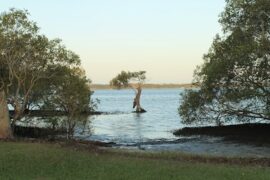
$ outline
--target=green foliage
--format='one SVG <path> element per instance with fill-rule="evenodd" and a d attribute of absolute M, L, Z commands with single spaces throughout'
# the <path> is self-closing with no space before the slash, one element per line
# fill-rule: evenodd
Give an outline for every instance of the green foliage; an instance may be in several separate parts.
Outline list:
<path fill-rule="evenodd" d="M 179 112 L 182 117 L 183 122 L 189 124 L 197 122 L 215 122 L 220 125 L 226 122 L 230 122 L 234 119 L 240 121 L 249 121 L 257 119 L 270 120 L 270 40 L 270 1 L 266 0 L 228 0 L 225 10 L 222 14 L 220 20 L 224 29 L 224 37 L 217 35 L 213 42 L 212 46 L 209 51 L 204 57 L 204 64 L 198 68 L 195 74 L 194 80 L 202 86 L 197 90 L 188 90 L 183 95 L 183 101 L 179 108 Z"/>
<path fill-rule="evenodd" d="M 130 72 L 123 71 L 114 78 L 110 81 L 110 85 L 119 89 L 122 88 L 128 87 L 132 82 L 137 83 L 143 83 L 145 81 L 146 77 L 145 75 L 146 71 Z"/>
<path fill-rule="evenodd" d="M 62 118 L 62 120 L 60 124 L 66 128 L 68 133 L 68 138 L 73 137 L 74 129 L 78 123 L 86 123 L 83 121 L 87 120 L 82 114 L 86 115 L 95 110 L 96 104 L 91 98 L 93 91 L 90 90 L 90 85 L 91 81 L 87 78 L 84 71 L 80 68 L 75 68 L 59 67 L 54 70 L 57 72 L 57 77 L 48 83 L 49 89 L 45 92 L 42 93 L 43 97 L 38 103 L 42 104 L 41 109 L 48 110 L 56 110 L 64 112 L 68 115 Z"/>
<path fill-rule="evenodd" d="M 56 70 L 58 76 L 48 83 L 49 87 L 47 94 L 44 94 L 44 98 L 48 98 L 44 102 L 45 109 L 51 108 L 56 109 L 73 114 L 92 111 L 93 110 L 90 106 L 90 102 L 91 98 L 90 97 L 93 93 L 90 89 L 90 85 L 91 81 L 85 76 L 85 72 L 80 68 L 76 68 L 58 67 Z"/>
<path fill-rule="evenodd" d="M 129 72 L 127 72 L 123 71 L 114 78 L 110 81 L 110 85 L 118 88 L 125 87 L 127 87 L 129 83 L 130 77 L 130 76 Z"/>
<path fill-rule="evenodd" d="M 84 70 L 80 66 L 80 57 L 75 53 L 69 50 L 63 45 L 59 39 L 49 40 L 46 36 L 39 33 L 39 28 L 36 23 L 28 19 L 29 13 L 24 10 L 9 9 L 11 10 L 0 15 L 0 78 L 0 90 L 3 89 L 7 94 L 9 104 L 13 106 L 15 110 L 15 114 L 13 118 L 13 124 L 24 116 L 25 110 L 32 107 L 47 108 L 51 110 L 60 110 L 68 113 L 70 121 L 69 127 L 75 127 L 74 117 L 79 113 L 93 111 L 96 105 L 90 98 L 93 93 L 90 89 L 90 80 L 86 78 Z"/>

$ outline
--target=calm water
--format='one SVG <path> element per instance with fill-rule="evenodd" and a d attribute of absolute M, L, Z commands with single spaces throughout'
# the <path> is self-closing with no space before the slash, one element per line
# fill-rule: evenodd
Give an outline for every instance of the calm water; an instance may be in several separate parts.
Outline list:
<path fill-rule="evenodd" d="M 177 111 L 180 101 L 180 94 L 184 89 L 143 89 L 141 103 L 142 107 L 147 110 L 147 113 L 140 114 L 132 113 L 132 106 L 134 95 L 134 91 L 130 90 L 99 90 L 95 91 L 94 98 L 98 98 L 101 102 L 99 105 L 98 111 L 107 112 L 108 114 L 93 116 L 89 118 L 92 134 L 91 136 L 85 135 L 80 135 L 79 138 L 93 140 L 97 140 L 105 142 L 115 142 L 117 148 L 131 148 L 155 151 L 178 151 L 217 155 L 240 156 L 257 156 L 270 157 L 270 147 L 258 147 L 247 145 L 224 142 L 221 138 L 199 137 L 175 137 L 172 132 L 177 129 L 182 128 L 184 125 L 180 123 L 180 118 Z"/>
<path fill-rule="evenodd" d="M 120 143 L 128 143 L 152 141 L 163 139 L 164 140 L 173 140 L 177 138 L 172 133 L 173 130 L 182 127 L 179 116 L 177 112 L 177 108 L 179 104 L 179 95 L 181 91 L 180 89 L 165 89 L 159 90 L 151 89 L 147 89 L 142 91 L 141 104 L 147 111 L 147 113 L 140 114 L 132 113 L 133 100 L 135 93 L 131 90 L 101 90 L 95 91 L 94 98 L 98 98 L 101 102 L 98 111 L 107 112 L 111 114 L 92 117 L 93 134 L 92 138 Z"/>

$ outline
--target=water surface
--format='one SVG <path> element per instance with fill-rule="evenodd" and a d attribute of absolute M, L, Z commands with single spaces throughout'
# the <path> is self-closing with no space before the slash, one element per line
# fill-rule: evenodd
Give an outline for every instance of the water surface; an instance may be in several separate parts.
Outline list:
<path fill-rule="evenodd" d="M 175 151 L 190 152 L 200 154 L 225 155 L 228 156 L 247 156 L 270 157 L 270 147 L 259 147 L 251 145 L 224 142 L 222 138 L 204 137 L 197 136 L 195 137 L 175 137 L 172 132 L 177 129 L 184 127 L 180 120 L 177 109 L 180 103 L 180 94 L 184 89 L 143 89 L 141 103 L 142 107 L 147 110 L 147 113 L 140 114 L 132 113 L 133 109 L 132 110 L 133 99 L 135 95 L 134 91 L 126 89 L 126 90 L 96 90 L 93 98 L 98 98 L 101 102 L 99 105 L 98 111 L 107 112 L 106 114 L 89 117 L 90 124 L 92 131 L 92 136 L 82 135 L 78 137 L 91 140 L 97 140 L 105 142 L 115 142 L 117 148 L 133 148 L 154 151 Z"/>
<path fill-rule="evenodd" d="M 147 113 L 138 114 L 132 112 L 133 99 L 135 94 L 133 90 L 101 90 L 95 91 L 94 98 L 98 98 L 101 102 L 98 109 L 100 111 L 110 113 L 105 115 L 99 115 L 91 118 L 93 129 L 93 134 L 92 138 L 95 138 L 101 140 L 113 141 L 119 143 L 129 143 L 151 141 L 161 139 L 172 140 L 177 139 L 172 133 L 172 131 L 183 126 L 180 122 L 179 116 L 177 112 L 177 108 L 179 104 L 179 95 L 182 90 L 180 89 L 164 89 L 160 90 L 154 89 L 146 89 L 142 91 L 141 103 L 142 107 L 147 110 Z"/>

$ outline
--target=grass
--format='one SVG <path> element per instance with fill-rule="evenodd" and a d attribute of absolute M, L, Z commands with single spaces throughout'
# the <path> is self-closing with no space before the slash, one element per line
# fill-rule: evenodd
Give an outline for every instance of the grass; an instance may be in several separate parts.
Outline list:
<path fill-rule="evenodd" d="M 81 149 L 66 147 L 56 144 L 17 142 L 0 142 L 0 179 L 21 179 L 19 180 L 28 179 L 92 179 L 96 180 L 101 179 L 119 180 L 134 179 L 178 179 L 185 180 L 185 179 L 220 180 L 227 179 L 248 180 L 270 179 L 270 168 L 257 166 L 243 166 L 227 164 L 204 163 L 196 162 L 181 161 L 179 157 L 177 160 L 177 154 L 172 155 L 168 160 L 164 156 L 170 156 L 166 153 L 162 154 L 150 155 L 148 153 L 137 156 L 138 153 L 118 153 L 114 151 L 110 152 L 88 151 Z"/>

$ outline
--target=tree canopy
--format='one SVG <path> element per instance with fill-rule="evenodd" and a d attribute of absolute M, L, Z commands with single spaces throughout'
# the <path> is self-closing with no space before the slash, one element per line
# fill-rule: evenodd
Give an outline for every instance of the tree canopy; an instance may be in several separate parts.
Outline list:
<path fill-rule="evenodd" d="M 130 72 L 123 71 L 110 81 L 110 85 L 113 87 L 115 87 L 118 89 L 129 87 L 135 90 L 136 94 L 136 95 L 133 102 L 133 108 L 137 107 L 136 108 L 136 112 L 138 113 L 147 112 L 141 107 L 140 103 L 140 99 L 142 90 L 142 86 L 146 79 L 146 71 Z"/>
<path fill-rule="evenodd" d="M 200 88 L 191 90 L 186 90 L 182 97 L 181 104 L 179 108 L 179 112 L 182 118 L 183 123 L 189 124 L 199 122 L 215 122 L 219 125 L 232 120 L 237 121 L 270 120 L 270 0 L 228 0 L 224 12 L 221 14 L 220 21 L 223 27 L 224 33 L 216 36 L 208 53 L 204 55 L 204 63 L 196 69 L 194 76 L 194 83 L 200 84 Z"/>
<path fill-rule="evenodd" d="M 84 112 L 93 110 L 93 103 L 91 100 L 92 91 L 90 89 L 90 80 L 86 78 L 85 73 L 80 64 L 80 57 L 74 52 L 69 50 L 63 45 L 59 39 L 50 40 L 44 35 L 39 32 L 40 29 L 37 24 L 29 19 L 29 13 L 25 10 L 10 9 L 10 11 L 0 14 L 0 89 L 1 100 L 0 108 L 6 106 L 6 102 L 14 108 L 14 114 L 12 122 L 12 126 L 25 115 L 25 110 L 36 105 L 42 105 L 42 108 L 49 107 L 55 110 L 60 110 L 66 112 L 68 116 L 72 117 L 79 112 Z M 0 123 L 8 121 L 1 117 Z"/>
<path fill-rule="evenodd" d="M 110 85 L 119 89 L 124 88 L 131 86 L 133 88 L 135 87 L 132 85 L 140 84 L 144 83 L 144 82 L 146 78 L 145 73 L 146 75 L 146 71 L 130 72 L 123 71 L 114 78 L 110 81 Z"/>

